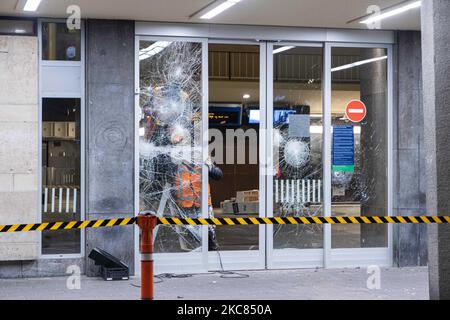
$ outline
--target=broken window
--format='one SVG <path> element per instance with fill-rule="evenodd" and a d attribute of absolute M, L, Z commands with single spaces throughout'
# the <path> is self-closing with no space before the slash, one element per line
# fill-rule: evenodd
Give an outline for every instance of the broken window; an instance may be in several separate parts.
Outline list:
<path fill-rule="evenodd" d="M 201 218 L 202 143 L 201 139 L 202 117 L 202 47 L 200 43 L 177 41 L 141 41 L 139 51 L 140 77 L 139 164 L 140 211 L 150 210 L 160 217 L 193 218 Z M 158 226 L 154 232 L 156 252 L 175 252 L 200 251 L 202 243 L 201 227 L 191 226 Z"/>
<path fill-rule="evenodd" d="M 274 57 L 273 70 L 274 77 L 273 128 L 273 152 L 274 156 L 273 189 L 273 205 L 275 217 L 311 217 L 323 215 L 323 168 L 322 163 L 323 127 L 322 94 L 322 70 L 323 48 L 283 46 L 275 46 L 273 53 Z M 274 225 L 273 230 L 273 239 L 274 249 L 300 249 L 323 248 L 323 226 L 315 225 Z"/>

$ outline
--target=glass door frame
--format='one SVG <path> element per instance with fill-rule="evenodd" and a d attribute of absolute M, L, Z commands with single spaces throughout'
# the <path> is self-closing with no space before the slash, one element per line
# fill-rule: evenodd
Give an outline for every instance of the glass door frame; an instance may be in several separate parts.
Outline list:
<path fill-rule="evenodd" d="M 273 128 L 274 76 L 274 56 L 273 52 L 274 46 L 290 46 L 308 48 L 324 48 L 324 44 L 320 42 L 316 43 L 306 42 L 269 42 L 267 45 L 267 111 L 266 115 L 267 121 L 267 155 L 266 180 L 267 186 L 266 199 L 267 217 L 274 217 L 273 206 L 273 188 L 274 180 L 272 166 L 273 168 Z M 314 249 L 274 249 L 273 229 L 273 225 L 266 225 L 267 240 L 266 255 L 266 269 L 306 268 L 323 267 L 324 248 Z M 324 189 L 326 183 L 325 176 L 324 155 L 326 151 L 324 140 L 323 139 L 322 150 L 322 161 L 323 183 Z M 322 114 L 324 114 L 324 82 L 322 73 L 322 83 L 321 87 L 322 95 Z M 325 208 L 325 194 L 321 193 L 324 195 L 321 207 Z M 321 125 L 325 128 L 325 122 Z M 325 242 L 325 232 L 323 232 Z"/>
<path fill-rule="evenodd" d="M 260 49 L 260 57 L 259 61 L 260 65 L 259 90 L 259 105 L 261 117 L 260 118 L 260 127 L 258 139 L 259 143 L 259 190 L 260 194 L 259 205 L 259 217 L 263 218 L 267 217 L 266 196 L 266 175 L 267 175 L 265 162 L 261 160 L 266 158 L 267 136 L 266 137 L 267 120 L 266 116 L 267 105 L 266 101 L 267 93 L 267 43 L 264 41 L 223 40 L 217 39 L 209 39 L 208 44 L 252 45 L 258 45 Z M 258 250 L 248 250 L 220 251 L 220 256 L 214 251 L 209 252 L 208 259 L 209 262 L 208 267 L 210 271 L 220 270 L 220 263 L 219 258 L 221 258 L 225 270 L 235 270 L 266 269 L 266 245 L 267 238 L 266 234 L 267 230 L 265 225 L 259 225 Z M 204 182 L 202 187 L 206 188 L 208 182 Z M 208 153 L 208 140 L 205 149 Z M 203 193 L 206 197 L 207 191 L 204 189 Z M 203 178 L 208 179 L 207 173 Z M 207 203 L 206 198 L 202 202 Z M 207 127 L 209 127 L 207 119 Z"/>
<path fill-rule="evenodd" d="M 332 42 L 318 43 L 286 42 L 269 42 L 267 46 L 267 111 L 266 116 L 268 125 L 273 122 L 273 65 L 274 61 L 273 50 L 274 45 L 281 46 L 312 47 L 323 47 L 322 103 L 323 117 L 323 152 L 322 156 L 323 168 L 323 216 L 331 217 L 331 161 L 332 138 L 331 129 L 331 101 L 332 91 L 331 60 L 332 48 L 346 47 L 351 48 L 382 48 L 387 50 L 388 57 L 387 66 L 387 93 L 386 110 L 387 120 L 386 125 L 387 143 L 386 147 L 387 157 L 387 215 L 392 216 L 393 200 L 393 46 L 389 44 L 345 43 L 336 43 Z M 281 250 L 273 249 L 273 225 L 266 226 L 267 240 L 267 260 L 266 264 L 268 269 L 291 268 L 301 268 L 320 267 L 329 268 L 366 266 L 370 265 L 391 266 L 393 253 L 392 238 L 393 229 L 392 225 L 388 225 L 388 246 L 381 248 L 352 248 L 332 249 L 331 242 L 331 225 L 325 224 L 323 230 L 323 249 L 294 249 L 296 252 L 281 253 Z M 266 203 L 268 217 L 273 217 L 273 177 L 268 170 L 267 174 Z M 273 126 L 267 125 L 267 159 L 273 159 Z"/>
<path fill-rule="evenodd" d="M 55 18 L 40 18 L 37 22 L 38 56 L 38 98 L 39 100 L 38 109 L 38 192 L 39 196 L 37 205 L 39 214 L 39 222 L 42 222 L 42 214 L 43 210 L 41 197 L 43 188 L 42 183 L 43 179 L 42 174 L 42 128 L 43 98 L 71 98 L 80 99 L 80 135 L 81 139 L 80 148 L 80 211 L 80 220 L 84 220 L 86 216 L 85 208 L 86 198 L 86 135 L 86 104 L 85 93 L 86 47 L 85 21 L 81 19 L 81 28 L 80 61 L 59 61 L 43 60 L 42 51 L 42 23 L 51 22 L 65 24 L 67 20 Z M 78 91 L 68 90 L 64 89 L 57 92 L 46 92 L 43 85 L 45 81 L 50 79 L 44 75 L 44 68 L 53 68 L 59 71 L 60 74 L 64 74 L 64 68 L 79 69 L 80 79 Z M 85 257 L 86 245 L 86 232 L 83 228 L 80 232 L 80 252 L 71 254 L 43 254 L 42 245 L 42 231 L 39 236 L 39 259 L 79 259 Z"/>
<path fill-rule="evenodd" d="M 135 113 L 136 117 L 135 126 L 135 214 L 139 214 L 139 54 L 139 44 L 140 40 L 151 41 L 165 40 L 195 42 L 202 44 L 202 89 L 203 93 L 202 104 L 202 135 L 203 159 L 208 157 L 208 110 L 209 106 L 208 83 L 208 43 L 239 44 L 260 44 L 260 96 L 261 128 L 263 132 L 259 137 L 260 148 L 259 153 L 260 159 L 267 159 L 260 162 L 260 217 L 273 217 L 273 190 L 266 163 L 272 154 L 271 126 L 273 114 L 273 58 L 272 53 L 274 45 L 292 45 L 310 47 L 323 47 L 323 76 L 322 80 L 323 128 L 323 208 L 324 216 L 331 216 L 331 49 L 337 47 L 386 48 L 388 53 L 387 110 L 387 182 L 388 216 L 393 215 L 393 110 L 393 45 L 384 43 L 336 42 L 287 42 L 236 40 L 223 40 L 205 35 L 204 37 L 152 36 L 135 34 Z M 225 268 L 229 270 L 250 269 L 303 268 L 315 265 L 326 268 L 360 266 L 375 264 L 391 266 L 393 250 L 392 241 L 392 225 L 388 225 L 388 247 L 382 248 L 331 249 L 331 225 L 324 225 L 324 249 L 299 249 L 297 254 L 278 263 L 274 262 L 273 235 L 273 226 L 259 226 L 259 251 L 249 259 L 249 251 L 221 252 L 226 261 Z M 217 270 L 217 262 L 213 252 L 208 252 L 208 233 L 207 226 L 202 226 L 202 251 L 200 256 L 193 257 L 191 254 L 173 253 L 156 254 L 157 259 L 164 267 L 164 272 L 206 272 L 210 270 Z M 208 175 L 206 166 L 202 168 L 202 217 L 208 217 L 207 198 Z M 140 274 L 139 251 L 139 233 L 136 229 L 135 244 L 135 258 L 136 274 Z"/>
<path fill-rule="evenodd" d="M 338 42 L 325 42 L 324 63 L 324 133 L 324 145 L 326 149 L 324 156 L 324 165 L 326 182 L 324 182 L 324 196 L 325 203 L 324 212 L 326 217 L 332 216 L 331 209 L 331 145 L 332 139 L 331 126 L 332 80 L 331 71 L 332 65 L 331 61 L 333 48 L 373 48 L 386 49 L 388 58 L 387 61 L 387 78 L 386 91 L 387 89 L 386 113 L 387 119 L 385 128 L 386 132 L 387 142 L 385 148 L 387 159 L 386 184 L 387 188 L 386 192 L 387 196 L 387 216 L 393 216 L 393 179 L 393 109 L 394 105 L 393 96 L 393 48 L 392 44 L 374 43 Z M 331 244 L 331 225 L 327 224 L 324 229 L 325 250 L 324 255 L 324 268 L 353 267 L 360 267 L 372 265 L 385 266 L 392 266 L 393 256 L 393 247 L 392 242 L 393 226 L 389 223 L 387 235 L 388 247 L 374 248 L 340 248 L 332 249 Z"/>

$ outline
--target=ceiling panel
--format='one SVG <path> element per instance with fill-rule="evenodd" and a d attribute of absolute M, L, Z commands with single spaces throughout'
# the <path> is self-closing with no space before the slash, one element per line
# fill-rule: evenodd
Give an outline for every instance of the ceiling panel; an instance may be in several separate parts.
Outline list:
<path fill-rule="evenodd" d="M 375 4 L 373 0 L 242 0 L 240 3 L 211 20 L 206 22 L 211 23 L 238 24 L 286 26 L 345 28 L 367 28 L 357 22 L 346 23 L 351 20 L 365 15 L 368 5 Z M 43 1 L 37 13 L 31 14 L 43 17 L 67 17 L 66 10 L 67 6 L 75 4 L 80 6 L 83 18 L 129 19 L 147 21 L 187 22 L 205 23 L 196 16 L 190 19 L 190 15 L 213 1 L 210 0 L 77 0 L 41 0 Z M 383 21 L 381 28 L 389 30 L 397 29 L 408 30 L 420 30 L 420 9 L 415 9 L 401 15 Z M 25 15 L 24 13 L 14 10 L 18 0 L 0 0 L 0 15 Z M 397 4 L 403 0 L 377 0 L 376 4 L 382 8 Z"/>

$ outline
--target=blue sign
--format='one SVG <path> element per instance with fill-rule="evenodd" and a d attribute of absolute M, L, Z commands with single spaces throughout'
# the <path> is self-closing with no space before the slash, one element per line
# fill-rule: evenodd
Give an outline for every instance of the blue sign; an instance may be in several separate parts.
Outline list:
<path fill-rule="evenodd" d="M 354 153 L 355 146 L 354 141 L 354 135 L 353 126 L 334 126 L 333 129 L 332 166 L 332 170 L 335 172 L 354 172 L 355 168 Z"/>

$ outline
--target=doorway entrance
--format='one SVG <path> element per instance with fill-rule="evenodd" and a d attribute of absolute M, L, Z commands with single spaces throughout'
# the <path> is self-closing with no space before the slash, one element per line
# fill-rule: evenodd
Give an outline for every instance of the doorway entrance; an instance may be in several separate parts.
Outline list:
<path fill-rule="evenodd" d="M 239 217 L 246 218 L 266 216 L 265 203 L 266 179 L 264 161 L 265 157 L 266 121 L 265 116 L 266 112 L 265 67 L 266 43 L 240 42 L 208 41 L 208 65 L 209 69 L 208 86 L 208 117 L 209 155 L 214 163 L 223 173 L 223 177 L 219 180 L 210 179 L 212 206 L 212 211 L 215 217 Z M 243 226 L 225 226 L 216 228 L 216 248 L 208 250 L 208 266 L 209 270 L 260 269 L 265 268 L 265 226 L 245 225 Z"/>
<path fill-rule="evenodd" d="M 391 215 L 391 136 L 392 74 L 391 49 L 390 45 L 231 41 L 192 38 L 154 37 L 138 36 L 136 42 L 137 125 L 136 130 L 138 150 L 137 178 L 138 184 L 137 202 L 139 211 L 150 210 L 161 216 L 175 217 L 266 217 Z M 371 264 L 390 265 L 390 245 L 391 231 L 389 226 L 326 225 L 274 226 L 248 226 L 197 227 L 189 226 L 159 226 L 155 238 L 157 272 L 202 272 L 212 270 L 362 266 Z M 353 99 L 364 103 L 367 109 L 366 117 L 360 122 L 350 122 L 344 110 Z M 220 167 L 221 179 L 211 179 L 210 166 Z"/>

